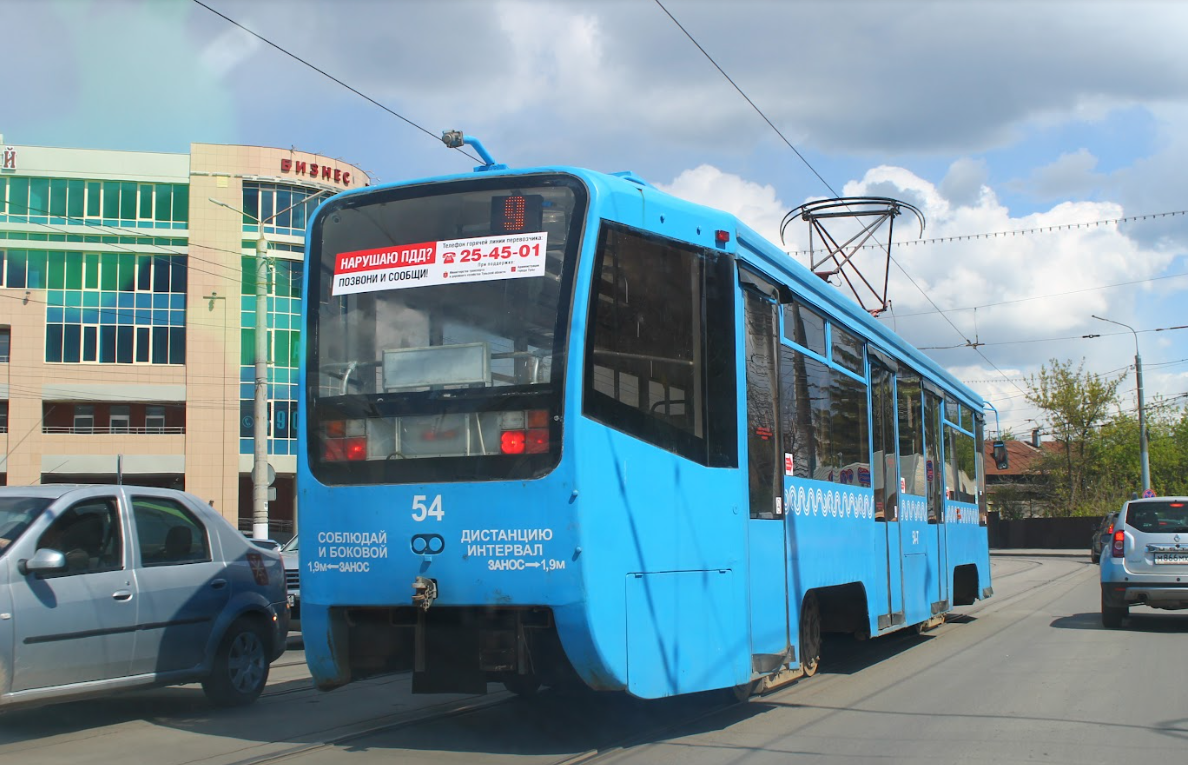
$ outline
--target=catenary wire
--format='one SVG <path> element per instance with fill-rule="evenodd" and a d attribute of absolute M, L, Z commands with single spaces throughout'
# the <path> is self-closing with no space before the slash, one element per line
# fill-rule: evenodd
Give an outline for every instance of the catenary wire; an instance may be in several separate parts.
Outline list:
<path fill-rule="evenodd" d="M 441 143 L 441 137 L 369 96 L 329 73 L 281 46 L 210 6 L 200 0 L 193 0 L 193 2 L 268 45 L 278 51 L 320 74 L 379 108 L 432 138 L 437 142 Z M 474 161 L 481 162 L 478 158 L 459 147 L 457 151 Z"/>

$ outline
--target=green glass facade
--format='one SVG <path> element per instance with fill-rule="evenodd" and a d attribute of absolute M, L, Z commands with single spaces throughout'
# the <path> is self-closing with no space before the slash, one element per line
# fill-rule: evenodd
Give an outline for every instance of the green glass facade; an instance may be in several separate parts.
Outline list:
<path fill-rule="evenodd" d="M 2 176 L 0 180 L 0 222 L 58 225 L 95 225 L 133 227 L 140 229 L 169 229 L 184 230 L 188 228 L 189 186 L 184 184 L 148 184 L 131 182 L 11 176 Z"/>
<path fill-rule="evenodd" d="M 270 402 L 270 427 L 269 454 L 296 454 L 296 424 L 298 384 L 298 366 L 300 355 L 300 297 L 303 275 L 303 262 L 275 258 L 270 265 L 266 310 L 267 314 L 269 364 L 268 369 L 268 398 Z M 241 337 L 241 413 L 240 454 L 253 454 L 253 434 L 250 425 L 254 411 L 255 379 L 256 273 L 255 257 L 243 257 L 242 262 Z"/>

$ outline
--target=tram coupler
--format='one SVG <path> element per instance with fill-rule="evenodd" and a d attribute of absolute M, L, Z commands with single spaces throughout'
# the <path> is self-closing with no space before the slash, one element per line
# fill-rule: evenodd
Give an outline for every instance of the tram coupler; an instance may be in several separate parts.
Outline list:
<path fill-rule="evenodd" d="M 412 587 L 414 591 L 412 598 L 413 603 L 423 611 L 427 611 L 431 606 L 438 596 L 438 589 L 436 579 L 419 576 L 415 577 Z"/>

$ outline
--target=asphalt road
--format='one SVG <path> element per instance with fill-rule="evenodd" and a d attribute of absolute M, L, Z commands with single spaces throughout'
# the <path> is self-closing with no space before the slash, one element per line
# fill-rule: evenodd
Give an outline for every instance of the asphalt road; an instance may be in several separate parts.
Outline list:
<path fill-rule="evenodd" d="M 957 618 L 924 635 L 909 634 L 862 642 L 841 638 L 826 641 L 819 675 L 745 704 L 733 704 L 721 693 L 651 703 L 608 695 L 561 696 L 545 692 L 530 702 L 496 691 L 484 697 L 411 696 L 408 677 L 399 675 L 362 682 L 326 695 L 311 689 L 298 644 L 275 664 L 267 693 L 254 707 L 235 711 L 211 710 L 197 686 L 157 689 L 0 715 L 0 761 L 39 765 L 74 763 L 256 765 L 280 759 L 288 763 L 508 763 L 613 762 L 704 764 L 815 762 L 1057 763 L 1182 762 L 1188 759 L 1188 687 L 1183 670 L 1188 614 L 1136 608 L 1126 629 L 1115 631 L 1100 628 L 1096 569 L 1084 555 L 994 555 L 994 598 L 959 610 Z"/>

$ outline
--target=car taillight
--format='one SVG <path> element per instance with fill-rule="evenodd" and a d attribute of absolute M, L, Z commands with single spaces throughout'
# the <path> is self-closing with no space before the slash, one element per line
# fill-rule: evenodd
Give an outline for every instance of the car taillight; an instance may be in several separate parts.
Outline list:
<path fill-rule="evenodd" d="M 511 455 L 522 454 L 543 454 L 549 451 L 548 413 L 544 410 L 532 410 L 525 412 L 505 412 L 502 419 L 502 429 L 500 437 L 500 449 L 503 454 Z"/>
<path fill-rule="evenodd" d="M 1114 530 L 1114 525 L 1115 524 L 1111 523 L 1108 526 L 1107 531 L 1107 535 L 1112 535 L 1112 534 Z"/>
<path fill-rule="evenodd" d="M 1125 532 L 1121 529 L 1114 532 L 1111 550 L 1112 557 L 1118 558 L 1123 557 L 1124 551 L 1124 544 Z"/>

